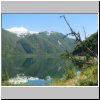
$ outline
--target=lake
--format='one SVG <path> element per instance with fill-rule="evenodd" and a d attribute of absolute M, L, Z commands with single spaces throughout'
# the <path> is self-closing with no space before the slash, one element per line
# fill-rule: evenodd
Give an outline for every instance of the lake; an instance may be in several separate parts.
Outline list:
<path fill-rule="evenodd" d="M 31 86 L 46 86 L 51 83 L 53 82 L 49 80 L 45 80 L 39 79 L 41 80 L 29 80 L 27 83 Z"/>
<path fill-rule="evenodd" d="M 54 82 L 54 80 L 51 80 L 53 79 L 49 76 L 48 75 L 44 81 L 44 79 L 40 79 L 37 77 L 32 77 L 26 76 L 23 74 L 17 74 L 16 77 L 10 78 L 8 81 L 8 83 L 17 85 L 20 84 L 18 85 L 23 84 L 25 84 L 27 86 L 45 86 L 49 85 L 49 84 Z"/>
<path fill-rule="evenodd" d="M 31 85 L 38 85 L 36 86 L 42 85 L 40 86 L 46 85 L 51 82 L 49 81 L 51 80 L 47 80 L 47 77 L 50 76 L 52 78 L 62 78 L 62 77 L 64 74 L 64 69 L 65 65 L 64 61 L 59 57 L 61 56 L 57 56 L 53 57 L 46 55 L 45 57 L 44 55 L 40 56 L 36 56 L 30 57 L 31 56 L 26 57 L 18 56 L 12 55 L 14 56 L 7 56 L 3 57 L 2 62 L 2 73 L 3 77 L 6 72 L 7 76 L 8 74 L 10 79 L 12 78 L 14 78 L 19 74 L 23 74 L 28 77 L 36 77 L 40 79 L 38 80 L 28 80 L 28 83 Z M 74 66 L 72 62 L 69 60 L 67 60 L 67 67 L 69 67 L 69 68 Z"/>

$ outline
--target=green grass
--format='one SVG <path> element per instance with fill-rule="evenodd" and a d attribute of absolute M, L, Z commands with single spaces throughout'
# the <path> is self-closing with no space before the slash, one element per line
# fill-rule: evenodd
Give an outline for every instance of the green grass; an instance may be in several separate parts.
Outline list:
<path fill-rule="evenodd" d="M 77 85 L 86 86 L 97 86 L 98 84 L 98 68 L 97 64 L 95 65 L 94 65 L 91 67 L 90 67 L 83 71 L 82 75 L 80 76 L 83 77 L 83 80 L 80 80 Z"/>
<path fill-rule="evenodd" d="M 95 64 L 90 67 L 85 68 L 81 73 L 80 75 L 75 77 L 71 79 L 65 80 L 67 79 L 60 81 L 62 80 L 58 81 L 60 80 L 55 80 L 55 82 L 49 85 L 52 86 L 97 86 L 98 84 L 98 64 L 97 63 Z"/>

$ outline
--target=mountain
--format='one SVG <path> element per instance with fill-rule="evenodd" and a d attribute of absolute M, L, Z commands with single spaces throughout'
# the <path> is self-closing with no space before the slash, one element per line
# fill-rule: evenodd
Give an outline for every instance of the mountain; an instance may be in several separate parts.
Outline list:
<path fill-rule="evenodd" d="M 16 34 L 14 34 L 10 32 L 3 29 L 2 28 L 2 33 L 1 31 L 2 37 L 2 54 L 11 54 L 15 51 L 13 51 L 16 45 L 16 43 L 19 39 Z"/>
<path fill-rule="evenodd" d="M 24 27 L 11 27 L 13 28 L 6 29 L 6 30 L 15 34 L 19 37 L 22 36 L 29 34 L 27 33 L 31 34 L 35 34 L 39 33 L 35 31 L 31 31 L 27 29 Z"/>
<path fill-rule="evenodd" d="M 63 39 L 63 35 L 64 36 L 62 33 L 54 32 L 50 32 L 52 33 L 48 32 L 44 31 L 45 32 L 40 32 L 37 34 L 29 34 L 29 33 L 23 36 L 20 36 L 20 37 L 15 34 L 14 34 L 11 32 L 7 31 L 3 29 L 2 30 L 2 50 L 3 54 L 11 53 L 14 54 L 30 54 L 35 55 L 33 54 L 37 55 L 35 54 L 39 55 L 54 54 L 58 54 L 63 52 L 63 51 L 67 49 L 69 52 L 73 51 L 73 50 L 75 47 L 74 40 L 69 38 L 67 38 Z"/>
<path fill-rule="evenodd" d="M 76 42 L 72 39 L 65 37 L 67 38 L 63 39 L 64 35 L 62 33 L 56 32 L 51 32 L 43 31 L 45 32 L 34 33 L 32 34 L 28 33 L 21 35 L 20 36 L 15 33 L 7 31 L 8 30 L 2 29 L 2 79 L 5 80 L 6 80 L 6 78 L 9 74 L 9 77 L 14 77 L 18 74 L 23 73 L 28 76 L 38 77 L 40 78 L 44 78 L 47 76 L 55 77 L 56 75 L 57 77 L 60 76 L 61 78 L 64 72 L 63 71 L 64 62 L 60 60 L 60 54 L 66 50 L 67 49 L 70 53 L 74 49 L 76 45 L 73 43 Z M 67 62 L 68 66 L 72 66 L 71 62 L 69 61 Z"/>

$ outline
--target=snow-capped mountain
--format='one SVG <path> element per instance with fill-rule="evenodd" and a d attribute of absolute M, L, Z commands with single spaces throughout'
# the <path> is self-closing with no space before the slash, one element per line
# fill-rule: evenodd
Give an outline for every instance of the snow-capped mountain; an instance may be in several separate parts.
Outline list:
<path fill-rule="evenodd" d="M 35 31 L 31 31 L 24 27 L 11 27 L 13 28 L 6 29 L 6 30 L 15 34 L 17 34 L 17 36 L 22 36 L 30 34 L 38 34 L 40 32 Z"/>

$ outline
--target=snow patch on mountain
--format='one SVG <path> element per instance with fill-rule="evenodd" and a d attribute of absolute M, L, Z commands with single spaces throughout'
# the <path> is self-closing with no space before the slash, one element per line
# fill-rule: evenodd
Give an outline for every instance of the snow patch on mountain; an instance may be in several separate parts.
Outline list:
<path fill-rule="evenodd" d="M 46 34 L 49 36 L 52 34 L 49 32 Z"/>
<path fill-rule="evenodd" d="M 63 44 L 58 40 L 58 42 L 59 46 Z"/>
<path fill-rule="evenodd" d="M 5 30 L 7 30 L 7 31 L 17 34 L 17 36 L 22 36 L 30 34 L 38 34 L 40 32 L 34 31 L 30 31 L 24 27 L 13 27 Z"/>
<path fill-rule="evenodd" d="M 50 31 L 52 32 L 46 32 L 48 36 L 49 36 L 56 33 L 55 31 Z"/>

